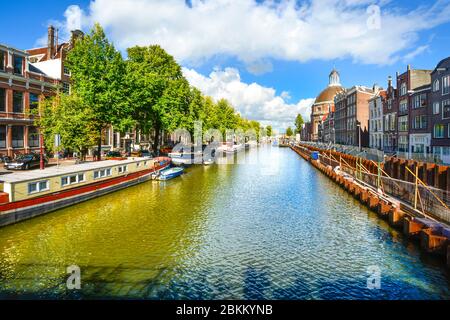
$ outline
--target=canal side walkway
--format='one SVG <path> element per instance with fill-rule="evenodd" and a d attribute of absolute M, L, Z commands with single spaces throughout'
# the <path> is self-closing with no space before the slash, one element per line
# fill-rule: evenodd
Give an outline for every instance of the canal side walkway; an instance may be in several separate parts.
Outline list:
<path fill-rule="evenodd" d="M 352 176 L 340 170 L 329 165 L 325 165 L 318 159 L 313 159 L 312 154 L 308 149 L 298 146 L 294 146 L 290 148 L 323 173 L 362 203 L 377 214 L 382 219 L 387 220 L 392 227 L 401 230 L 408 240 L 419 241 L 421 249 L 427 253 L 444 257 L 447 263 L 447 267 L 450 267 L 450 225 L 439 222 L 432 218 L 421 215 L 419 211 L 413 210 L 400 201 L 373 188 L 356 179 Z"/>

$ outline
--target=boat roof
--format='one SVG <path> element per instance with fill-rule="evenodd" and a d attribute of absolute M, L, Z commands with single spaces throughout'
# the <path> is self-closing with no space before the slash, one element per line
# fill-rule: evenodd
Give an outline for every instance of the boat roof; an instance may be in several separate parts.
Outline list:
<path fill-rule="evenodd" d="M 107 160 L 103 161 L 87 162 L 79 164 L 70 165 L 64 166 L 55 166 L 40 170 L 18 171 L 0 176 L 0 182 L 13 183 L 35 180 L 44 179 L 56 176 L 64 175 L 68 175 L 77 173 L 89 171 L 98 169 L 107 168 L 119 165 L 125 165 L 142 161 L 149 160 L 153 160 L 153 158 L 145 157 L 135 157 L 124 160 Z"/>

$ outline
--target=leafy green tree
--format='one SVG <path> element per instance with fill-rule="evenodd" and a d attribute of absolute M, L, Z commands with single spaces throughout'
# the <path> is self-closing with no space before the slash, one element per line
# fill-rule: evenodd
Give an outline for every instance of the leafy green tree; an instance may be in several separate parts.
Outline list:
<path fill-rule="evenodd" d="M 181 68 L 172 56 L 158 45 L 146 47 L 140 47 L 138 46 L 128 49 L 127 72 L 126 80 L 129 104 L 133 106 L 133 118 L 143 133 L 148 133 L 152 130 L 154 131 L 153 150 L 157 152 L 162 129 L 171 132 L 183 124 L 191 125 L 193 115 L 190 114 L 190 107 L 196 108 L 195 106 L 197 102 L 191 102 L 198 98 L 189 95 L 194 95 L 198 93 L 192 93 L 189 84 L 182 74 Z"/>
<path fill-rule="evenodd" d="M 291 127 L 288 127 L 286 131 L 286 136 L 290 137 L 293 136 L 294 132 L 293 134 L 293 131 Z"/>
<path fill-rule="evenodd" d="M 296 131 L 296 133 L 301 133 L 303 126 L 304 122 L 303 118 L 301 114 L 298 114 L 295 121 Z"/>
<path fill-rule="evenodd" d="M 273 135 L 273 131 L 272 126 L 268 125 L 266 128 L 266 132 L 268 137 L 271 137 Z"/>
<path fill-rule="evenodd" d="M 47 98 L 40 103 L 38 110 L 39 117 L 35 117 L 35 125 L 39 127 L 44 137 L 44 142 L 47 150 L 58 151 L 67 150 L 75 151 L 81 154 L 81 158 L 84 159 L 89 148 L 96 143 L 95 137 L 96 129 L 91 120 L 93 116 L 91 109 L 86 106 L 78 96 L 74 95 L 67 95 L 58 93 L 55 97 Z M 58 150 L 55 149 L 54 142 L 54 138 L 57 133 L 61 136 L 61 144 Z"/>
<path fill-rule="evenodd" d="M 72 87 L 72 91 L 83 101 L 83 105 L 91 110 L 84 112 L 85 116 L 89 116 L 89 127 L 94 129 L 93 132 L 98 148 L 98 158 L 100 161 L 102 134 L 109 125 L 113 125 L 119 130 L 123 132 L 133 124 L 129 105 L 125 96 L 123 83 L 125 72 L 125 65 L 121 55 L 108 40 L 102 28 L 99 24 L 95 24 L 90 33 L 77 40 L 73 49 L 69 52 L 66 63 L 71 73 Z"/>

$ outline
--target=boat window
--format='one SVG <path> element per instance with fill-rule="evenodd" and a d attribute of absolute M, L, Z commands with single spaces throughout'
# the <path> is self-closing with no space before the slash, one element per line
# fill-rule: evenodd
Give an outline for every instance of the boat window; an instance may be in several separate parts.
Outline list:
<path fill-rule="evenodd" d="M 29 183 L 28 186 L 28 193 L 30 194 L 44 191 L 49 190 L 49 181 L 47 180 L 44 181 L 34 182 Z"/>
<path fill-rule="evenodd" d="M 123 173 L 128 171 L 127 168 L 126 164 L 125 166 L 120 166 L 118 167 L 118 171 L 119 173 Z"/>
<path fill-rule="evenodd" d="M 61 185 L 64 186 L 79 183 L 85 181 L 84 174 L 76 174 L 74 175 L 61 177 Z"/>
<path fill-rule="evenodd" d="M 97 170 L 99 171 L 94 171 L 94 179 L 101 178 L 108 176 L 111 176 L 111 168 L 106 168 L 108 169 Z"/>

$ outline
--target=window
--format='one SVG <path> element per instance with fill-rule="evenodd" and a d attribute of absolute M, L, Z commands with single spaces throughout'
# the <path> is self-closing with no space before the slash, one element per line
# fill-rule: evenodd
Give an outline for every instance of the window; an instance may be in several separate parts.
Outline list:
<path fill-rule="evenodd" d="M 399 136 L 399 150 L 400 152 L 404 152 L 408 151 L 408 137 L 406 136 Z"/>
<path fill-rule="evenodd" d="M 439 114 L 440 112 L 440 103 L 438 102 L 434 102 L 433 105 L 433 114 Z"/>
<path fill-rule="evenodd" d="M 401 100 L 399 107 L 399 111 L 402 112 L 407 112 L 408 108 L 408 105 L 406 100 L 402 101 Z"/>
<path fill-rule="evenodd" d="M 29 147 L 39 147 L 39 132 L 37 128 L 35 127 L 29 127 L 28 132 L 28 143 Z"/>
<path fill-rule="evenodd" d="M 63 69 L 64 75 L 70 76 L 70 71 L 68 67 L 66 66 L 64 66 Z"/>
<path fill-rule="evenodd" d="M 442 94 L 449 94 L 450 92 L 450 75 L 446 76 L 445 75 L 442 79 Z"/>
<path fill-rule="evenodd" d="M 23 57 L 18 56 L 14 55 L 13 60 L 13 65 L 14 73 L 20 75 L 22 75 L 23 71 Z"/>
<path fill-rule="evenodd" d="M 0 51 L 0 70 L 4 71 L 5 69 L 5 53 L 4 51 Z"/>
<path fill-rule="evenodd" d="M 425 129 L 427 126 L 427 117 L 425 115 L 421 115 L 419 116 L 415 116 L 413 125 L 415 129 Z"/>
<path fill-rule="evenodd" d="M 390 109 L 392 108 L 392 101 L 390 98 L 387 103 L 387 108 Z"/>
<path fill-rule="evenodd" d="M 403 116 L 398 118 L 399 124 L 399 131 L 408 131 L 408 116 Z"/>
<path fill-rule="evenodd" d="M 450 99 L 442 102 L 442 118 L 445 119 L 450 118 Z"/>
<path fill-rule="evenodd" d="M 118 172 L 120 173 L 124 173 L 128 171 L 126 164 L 125 166 L 119 166 L 118 168 Z"/>
<path fill-rule="evenodd" d="M 6 127 L 7 126 L 4 125 L 0 126 L 0 148 L 6 148 Z"/>
<path fill-rule="evenodd" d="M 0 112 L 5 112 L 6 110 L 6 90 L 2 88 L 0 88 Z"/>
<path fill-rule="evenodd" d="M 68 94 L 70 94 L 70 84 L 66 82 L 63 82 L 62 87 L 62 89 L 63 93 Z"/>
<path fill-rule="evenodd" d="M 444 138 L 444 125 L 442 124 L 436 124 L 434 127 L 434 138 Z"/>
<path fill-rule="evenodd" d="M 23 113 L 23 92 L 15 91 L 13 93 L 13 112 L 16 113 Z"/>
<path fill-rule="evenodd" d="M 24 127 L 22 126 L 12 126 L 12 147 L 15 148 L 23 148 L 24 146 Z"/>
<path fill-rule="evenodd" d="M 436 79 L 433 84 L 433 91 L 435 92 L 439 91 L 440 84 L 438 79 Z"/>
<path fill-rule="evenodd" d="M 30 110 L 33 110 L 38 108 L 39 100 L 39 96 L 37 94 L 31 93 L 29 94 L 30 106 Z"/>
<path fill-rule="evenodd" d="M 85 179 L 84 174 L 74 174 L 76 175 L 66 176 L 61 178 L 61 184 L 63 187 L 69 185 L 76 184 L 85 181 Z"/>
<path fill-rule="evenodd" d="M 426 94 L 422 94 L 414 96 L 413 101 L 413 108 L 418 108 L 426 106 L 427 98 Z"/>
<path fill-rule="evenodd" d="M 109 167 L 108 169 L 104 169 L 96 171 L 94 171 L 94 179 L 102 178 L 104 177 L 111 176 L 111 170 Z"/>
<path fill-rule="evenodd" d="M 403 96 L 407 94 L 407 90 L 406 83 L 402 83 L 400 89 L 400 95 Z"/>
<path fill-rule="evenodd" d="M 49 190 L 49 181 L 47 180 L 44 181 L 34 182 L 29 183 L 28 186 L 28 192 L 29 194 L 36 193 Z"/>

